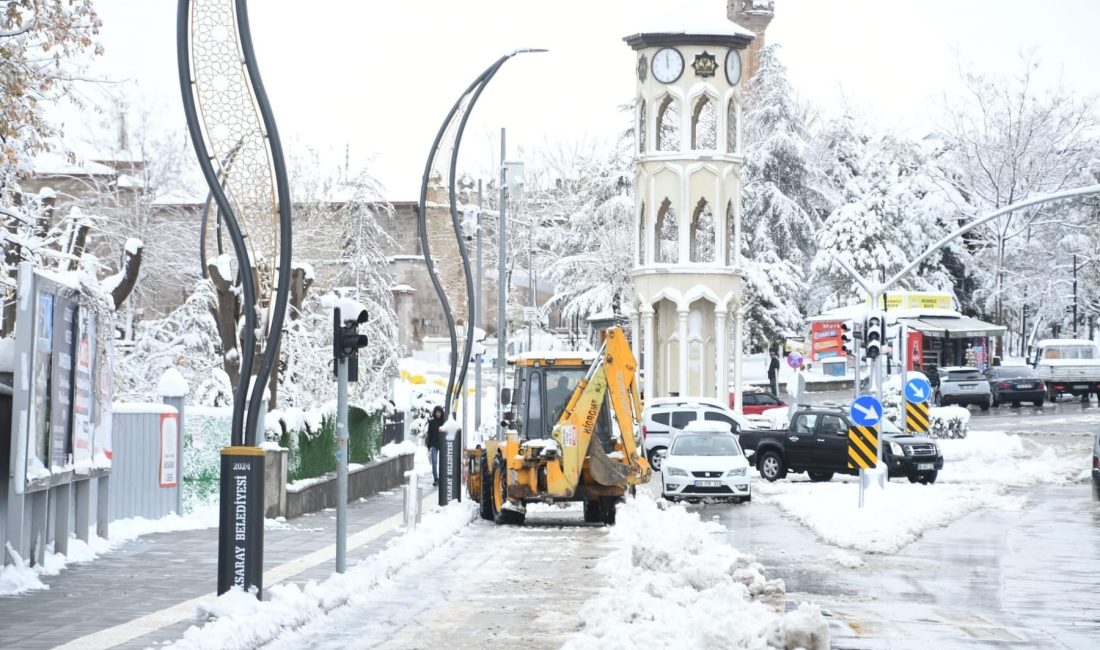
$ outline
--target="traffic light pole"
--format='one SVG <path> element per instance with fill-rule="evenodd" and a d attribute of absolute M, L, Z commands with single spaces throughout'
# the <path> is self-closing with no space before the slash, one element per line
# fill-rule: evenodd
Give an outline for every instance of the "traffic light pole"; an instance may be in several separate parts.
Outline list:
<path fill-rule="evenodd" d="M 348 479 L 348 360 L 345 356 L 337 360 L 337 446 L 336 452 L 337 470 L 337 498 L 336 519 L 337 523 L 336 540 L 336 571 L 343 574 L 346 569 L 346 559 Z"/>

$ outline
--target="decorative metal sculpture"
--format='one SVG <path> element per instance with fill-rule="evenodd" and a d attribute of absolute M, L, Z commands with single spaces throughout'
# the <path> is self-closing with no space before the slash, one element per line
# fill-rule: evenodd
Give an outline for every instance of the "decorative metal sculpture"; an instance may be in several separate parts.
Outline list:
<path fill-rule="evenodd" d="M 448 326 L 450 340 L 451 362 L 445 405 L 446 412 L 452 413 L 453 400 L 462 388 L 471 356 L 474 334 L 474 319 L 468 316 L 462 363 L 459 367 L 457 356 L 457 333 L 454 318 L 444 289 L 435 270 L 427 234 L 426 210 L 427 194 L 431 175 L 435 168 L 439 153 L 446 148 L 450 150 L 447 171 L 450 215 L 464 271 L 467 304 L 471 305 L 475 303 L 471 266 L 458 215 L 456 195 L 456 167 L 461 140 L 470 112 L 486 86 L 504 63 L 518 54 L 547 51 L 542 49 L 520 49 L 504 55 L 478 76 L 458 99 L 445 119 L 437 134 L 425 166 L 420 196 L 418 217 L 421 243 L 428 272 L 441 303 Z M 461 370 L 456 383 L 456 373 L 460 366 Z"/>
<path fill-rule="evenodd" d="M 228 232 L 239 266 L 245 324 L 241 344 L 241 374 L 235 393 L 233 445 L 255 445 L 262 394 L 274 367 L 289 294 L 291 245 L 289 186 L 280 141 L 256 63 L 244 0 L 179 0 L 177 29 L 179 74 L 187 122 L 202 171 L 216 206 L 219 222 Z M 257 298 L 261 305 L 269 308 L 270 324 L 261 362 L 250 396 L 248 390 L 255 361 Z M 206 228 L 204 224 L 202 259 L 207 260 Z M 254 270 L 261 286 L 255 287 Z M 247 421 L 242 409 L 248 403 Z M 272 291 L 275 305 L 269 304 Z"/>
<path fill-rule="evenodd" d="M 241 369 L 234 396 L 231 445 L 221 451 L 218 594 L 236 587 L 262 595 L 264 452 L 256 446 L 263 395 L 274 368 L 289 297 L 291 254 L 291 208 L 287 175 L 278 134 L 255 59 L 245 0 L 179 0 L 177 18 L 177 55 L 182 98 L 189 132 L 204 176 L 217 209 L 220 253 L 220 227 L 228 232 L 237 260 L 245 326 L 241 334 Z M 201 257 L 206 264 L 208 204 L 204 217 Z M 252 378 L 257 342 L 264 347 L 260 367 Z M 269 308 L 265 326 L 257 327 L 257 307 Z"/>

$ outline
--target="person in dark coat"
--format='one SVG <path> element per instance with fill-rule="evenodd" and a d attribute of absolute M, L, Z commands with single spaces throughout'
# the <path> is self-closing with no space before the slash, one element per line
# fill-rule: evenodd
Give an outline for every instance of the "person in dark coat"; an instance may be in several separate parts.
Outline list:
<path fill-rule="evenodd" d="M 778 387 L 778 377 L 780 366 L 777 353 L 773 351 L 771 354 L 768 370 L 768 377 L 772 392 L 777 398 L 779 394 Z"/>
<path fill-rule="evenodd" d="M 437 406 L 432 410 L 432 415 L 428 423 L 426 438 L 426 443 L 429 453 L 433 477 L 433 485 L 438 485 L 438 459 L 442 432 L 441 427 L 445 421 L 445 415 L 444 410 L 441 406 Z"/>

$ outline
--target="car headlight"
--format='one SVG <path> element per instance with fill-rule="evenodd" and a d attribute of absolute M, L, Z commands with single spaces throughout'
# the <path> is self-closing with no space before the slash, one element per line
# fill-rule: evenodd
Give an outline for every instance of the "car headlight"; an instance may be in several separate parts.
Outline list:
<path fill-rule="evenodd" d="M 678 476 L 687 477 L 688 473 L 685 470 L 673 467 L 666 467 L 667 471 L 670 476 Z"/>
<path fill-rule="evenodd" d="M 738 476 L 745 476 L 748 468 L 742 467 L 741 468 L 737 468 L 729 470 L 725 475 L 731 477 Z"/>
<path fill-rule="evenodd" d="M 905 454 L 903 447 L 898 443 L 894 442 L 890 442 L 890 448 L 893 455 L 898 456 L 904 456 Z"/>

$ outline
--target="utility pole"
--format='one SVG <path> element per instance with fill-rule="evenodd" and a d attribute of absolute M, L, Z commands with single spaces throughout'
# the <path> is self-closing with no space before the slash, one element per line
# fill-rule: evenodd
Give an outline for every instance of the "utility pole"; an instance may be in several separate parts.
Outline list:
<path fill-rule="evenodd" d="M 533 243 L 533 233 L 534 225 L 532 221 L 529 227 L 528 248 L 529 257 L 528 264 L 528 276 L 530 296 L 530 303 L 532 310 L 532 317 L 528 323 L 528 351 L 533 350 L 533 331 L 536 318 L 534 315 L 537 311 L 537 286 L 535 278 Z"/>
<path fill-rule="evenodd" d="M 1074 339 L 1079 338 L 1078 331 L 1078 306 L 1077 291 L 1078 287 L 1077 278 L 1078 267 L 1077 262 L 1077 254 L 1073 254 L 1073 305 L 1072 309 L 1073 325 Z"/>
<path fill-rule="evenodd" d="M 484 332 L 484 321 L 482 296 L 483 278 L 483 261 L 481 220 L 483 205 L 482 181 L 478 180 L 478 202 L 476 242 L 476 283 L 475 287 L 476 295 L 474 314 L 476 315 L 475 326 L 479 328 Z M 480 433 L 482 404 L 482 369 L 484 350 L 475 356 L 475 431 Z"/>
<path fill-rule="evenodd" d="M 506 249 L 506 226 L 507 176 L 504 162 L 506 158 L 506 129 L 501 127 L 500 185 L 499 189 L 498 222 L 498 271 L 497 350 L 497 425 L 502 421 L 505 405 L 500 402 L 500 395 L 505 383 L 506 349 L 507 326 L 506 321 L 506 267 L 505 263 Z"/>

